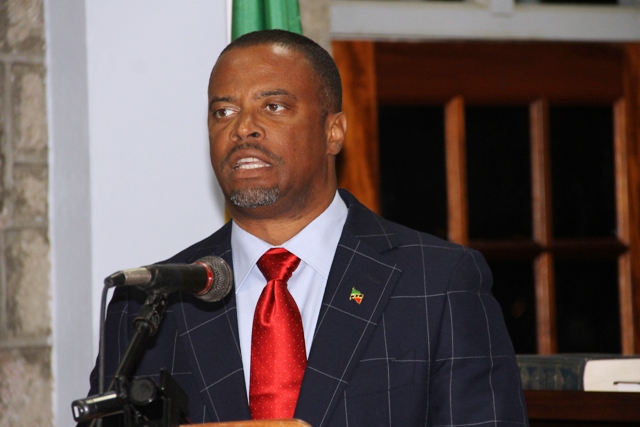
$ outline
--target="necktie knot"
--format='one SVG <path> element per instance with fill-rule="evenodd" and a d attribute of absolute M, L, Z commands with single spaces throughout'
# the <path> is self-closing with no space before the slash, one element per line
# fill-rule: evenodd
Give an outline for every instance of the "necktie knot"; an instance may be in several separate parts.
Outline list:
<path fill-rule="evenodd" d="M 267 281 L 276 280 L 288 281 L 291 276 L 300 263 L 300 258 L 290 252 L 284 248 L 273 248 L 264 253 L 257 263 L 258 267 L 267 280 Z"/>

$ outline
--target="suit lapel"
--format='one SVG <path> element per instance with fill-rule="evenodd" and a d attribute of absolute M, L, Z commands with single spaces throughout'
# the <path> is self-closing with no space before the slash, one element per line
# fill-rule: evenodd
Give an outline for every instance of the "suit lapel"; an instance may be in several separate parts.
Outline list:
<path fill-rule="evenodd" d="M 373 331 L 378 323 L 401 272 L 385 259 L 384 252 L 391 250 L 397 246 L 395 235 L 388 235 L 381 225 L 377 216 L 360 204 L 351 195 L 341 193 L 350 210 L 336 253 L 328 281 L 308 362 L 295 416 L 308 422 L 315 427 L 321 427 L 328 422 L 366 347 Z M 363 296 L 361 302 L 351 296 L 354 290 Z"/>
<path fill-rule="evenodd" d="M 175 311 L 179 337 L 188 359 L 194 382 L 206 407 L 206 421 L 216 421 L 246 419 L 250 417 L 240 351 L 236 305 L 234 287 L 228 296 L 218 303 L 204 303 L 194 298 L 189 298 L 183 294 L 183 301 L 175 305 Z M 232 266 L 230 242 L 231 226 L 228 224 L 213 236 L 216 238 L 196 250 L 190 262 L 207 255 L 219 256 Z M 193 422 L 205 421 L 200 419 L 201 415 L 192 413 Z"/>
<path fill-rule="evenodd" d="M 308 422 L 315 427 L 321 427 L 328 422 L 363 353 L 402 272 L 388 262 L 384 254 L 397 246 L 396 236 L 385 233 L 377 216 L 360 204 L 348 193 L 341 191 L 341 195 L 349 207 L 349 214 L 336 252 L 327 284 L 295 416 Z M 206 406 L 207 420 L 218 421 L 245 419 L 250 418 L 239 344 L 235 295 L 233 291 L 222 302 L 215 304 L 202 304 L 197 300 L 184 298 L 174 309 L 179 338 L 187 356 L 194 381 Z M 232 266 L 230 242 L 231 226 L 227 224 L 200 248 L 196 249 L 187 263 L 206 255 L 220 256 Z M 364 295 L 360 303 L 350 297 L 354 289 Z M 193 422 L 200 422 L 199 416 L 192 414 Z"/>

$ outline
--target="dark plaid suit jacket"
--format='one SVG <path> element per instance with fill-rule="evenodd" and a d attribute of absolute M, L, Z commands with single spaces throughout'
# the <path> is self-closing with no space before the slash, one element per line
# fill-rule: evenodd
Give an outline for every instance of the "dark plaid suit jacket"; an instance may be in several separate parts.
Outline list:
<path fill-rule="evenodd" d="M 414 426 L 520 426 L 529 424 L 514 355 L 499 306 L 491 295 L 492 276 L 483 258 L 478 252 L 384 220 L 359 203 L 352 195 L 341 189 L 341 195 L 349 207 L 349 213 L 330 272 L 295 415 L 315 427 Z M 174 294 L 158 333 L 150 343 L 137 369 L 137 376 L 156 376 L 161 368 L 167 368 L 189 395 L 189 419 L 194 423 L 250 419 L 239 345 L 235 296 L 232 292 L 220 303 L 203 303 L 186 293 Z M 131 322 L 145 297 L 138 290 L 121 288 L 116 291 L 108 310 L 107 333 L 107 375 L 113 372 L 131 334 Z M 190 263 L 206 255 L 220 256 L 232 265 L 230 241 L 231 227 L 227 224 L 217 232 L 166 261 L 173 263 Z M 364 295 L 360 304 L 349 298 L 353 287 Z M 92 394 L 96 389 L 96 370 L 92 375 Z"/>

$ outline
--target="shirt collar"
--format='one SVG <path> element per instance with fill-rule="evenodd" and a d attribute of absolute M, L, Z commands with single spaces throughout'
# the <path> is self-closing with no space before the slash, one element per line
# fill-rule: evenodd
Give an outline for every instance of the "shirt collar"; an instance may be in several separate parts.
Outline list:
<path fill-rule="evenodd" d="M 348 208 L 337 192 L 334 199 L 327 209 L 297 234 L 281 246 L 293 253 L 327 280 L 333 259 L 348 213 Z M 232 222 L 231 242 L 236 292 L 241 286 L 247 276 L 260 257 L 273 246 L 244 230 L 234 222 Z"/>

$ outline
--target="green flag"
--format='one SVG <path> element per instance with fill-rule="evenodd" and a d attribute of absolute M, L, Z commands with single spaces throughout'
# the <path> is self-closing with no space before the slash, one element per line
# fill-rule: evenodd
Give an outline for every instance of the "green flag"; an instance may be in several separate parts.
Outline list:
<path fill-rule="evenodd" d="M 232 41 L 244 34 L 263 29 L 281 29 L 301 34 L 302 32 L 298 0 L 233 0 L 232 17 Z"/>

